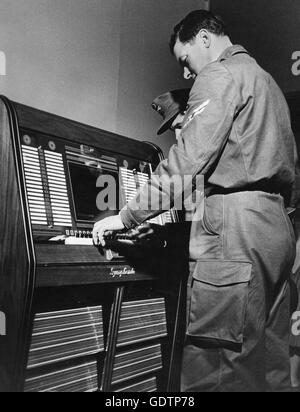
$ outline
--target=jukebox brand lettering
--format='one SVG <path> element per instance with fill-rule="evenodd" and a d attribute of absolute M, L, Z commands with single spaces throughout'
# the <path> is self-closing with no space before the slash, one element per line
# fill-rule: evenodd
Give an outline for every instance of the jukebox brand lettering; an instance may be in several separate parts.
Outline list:
<path fill-rule="evenodd" d="M 300 311 L 296 311 L 292 316 L 293 323 L 292 326 L 292 334 L 297 337 L 300 336 Z"/>
<path fill-rule="evenodd" d="M 1 76 L 5 76 L 6 74 L 6 56 L 4 52 L 2 51 L 0 51 L 0 74 Z"/>
<path fill-rule="evenodd" d="M 125 268 L 119 269 L 111 268 L 110 275 L 111 277 L 116 278 L 120 278 L 124 276 L 133 275 L 136 273 L 134 269 L 135 268 Z"/>
<path fill-rule="evenodd" d="M 300 74 L 300 51 L 295 51 L 292 55 L 292 60 L 295 61 L 292 66 L 292 72 L 294 76 L 299 76 Z"/>
<path fill-rule="evenodd" d="M 0 311 L 0 336 L 6 336 L 6 317 L 5 313 L 4 313 Z"/>

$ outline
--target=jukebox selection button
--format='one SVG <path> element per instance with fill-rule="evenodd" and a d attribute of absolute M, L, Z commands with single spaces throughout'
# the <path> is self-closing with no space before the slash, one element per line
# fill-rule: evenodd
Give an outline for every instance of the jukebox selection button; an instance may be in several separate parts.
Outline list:
<path fill-rule="evenodd" d="M 32 141 L 32 138 L 28 135 L 24 135 L 23 138 L 23 142 L 27 145 L 31 145 Z"/>
<path fill-rule="evenodd" d="M 55 151 L 56 149 L 56 145 L 54 141 L 49 141 L 48 144 L 48 146 L 51 151 Z"/>
<path fill-rule="evenodd" d="M 84 230 L 66 229 L 65 234 L 67 236 L 79 238 L 85 239 L 83 238 L 92 238 L 92 231 L 86 230 Z"/>

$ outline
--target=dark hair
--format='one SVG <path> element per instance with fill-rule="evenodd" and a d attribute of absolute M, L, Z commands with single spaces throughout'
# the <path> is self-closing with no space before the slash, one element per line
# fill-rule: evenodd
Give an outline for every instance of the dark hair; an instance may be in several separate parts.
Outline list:
<path fill-rule="evenodd" d="M 220 36 L 224 36 L 228 35 L 227 29 L 223 20 L 219 17 L 208 11 L 204 10 L 197 10 L 190 13 L 178 24 L 174 27 L 174 31 L 171 37 L 169 45 L 170 45 L 171 53 L 174 54 L 174 48 L 177 41 L 178 40 L 183 43 L 189 42 L 197 36 L 201 29 L 205 29 L 210 32 L 216 35 Z"/>

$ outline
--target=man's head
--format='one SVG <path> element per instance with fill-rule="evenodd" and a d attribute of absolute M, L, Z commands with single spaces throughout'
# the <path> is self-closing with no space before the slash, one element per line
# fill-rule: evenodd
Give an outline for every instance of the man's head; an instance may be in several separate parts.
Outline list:
<path fill-rule="evenodd" d="M 179 24 L 175 26 L 170 42 L 170 47 L 171 51 L 183 68 L 185 78 L 195 78 L 206 65 L 217 59 L 224 49 L 231 45 L 224 22 L 220 17 L 216 16 L 210 12 L 205 10 L 196 10 L 187 15 Z"/>
<path fill-rule="evenodd" d="M 175 131 L 176 135 L 181 126 L 185 113 L 187 109 L 187 105 L 189 97 L 190 89 L 181 89 L 177 90 L 174 90 L 163 94 L 155 98 L 152 104 L 152 108 L 160 114 L 164 119 L 162 124 L 159 129 L 157 134 L 159 135 L 163 133 L 169 129 Z"/>

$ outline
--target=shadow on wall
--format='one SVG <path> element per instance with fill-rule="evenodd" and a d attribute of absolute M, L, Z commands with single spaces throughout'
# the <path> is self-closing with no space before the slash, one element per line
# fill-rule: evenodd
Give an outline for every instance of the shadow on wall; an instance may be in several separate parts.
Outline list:
<path fill-rule="evenodd" d="M 285 93 L 290 92 L 300 91 L 300 35 L 299 31 L 300 21 L 300 2 L 295 0 L 271 0 L 267 1 L 255 0 L 248 1 L 232 0 L 211 0 L 211 10 L 216 13 L 220 14 L 225 19 L 234 42 L 241 44 L 251 52 L 253 56 L 263 68 L 272 74 Z"/>

